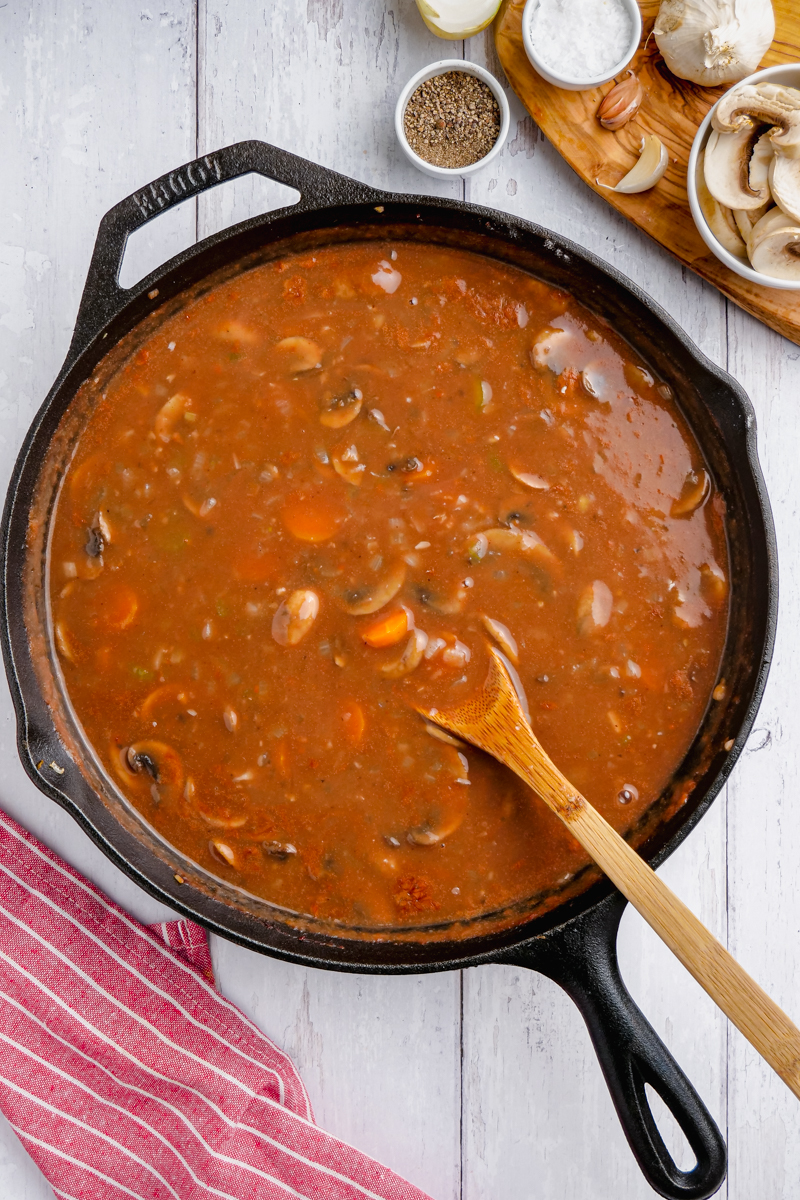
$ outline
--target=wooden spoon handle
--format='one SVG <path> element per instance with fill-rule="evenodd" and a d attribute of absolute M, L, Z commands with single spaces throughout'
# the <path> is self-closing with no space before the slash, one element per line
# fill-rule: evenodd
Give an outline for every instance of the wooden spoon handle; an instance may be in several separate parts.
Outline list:
<path fill-rule="evenodd" d="M 733 1023 L 800 1099 L 800 1031 L 782 1010 L 748 974 L 693 913 L 589 803 L 570 824 L 571 831 L 612 881 L 650 925 Z"/>
<path fill-rule="evenodd" d="M 572 786 L 545 753 L 528 726 L 517 726 L 514 737 L 507 745 L 503 760 L 542 797 L 563 821 L 585 849 L 746 1038 L 800 1100 L 800 1031 L 780 1008 L 745 971 L 714 936 L 599 813 Z"/>

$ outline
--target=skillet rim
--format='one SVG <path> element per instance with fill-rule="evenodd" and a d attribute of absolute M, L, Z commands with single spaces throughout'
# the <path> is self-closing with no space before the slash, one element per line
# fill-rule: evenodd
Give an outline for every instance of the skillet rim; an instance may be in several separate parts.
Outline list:
<path fill-rule="evenodd" d="M 49 444 L 60 419 L 80 385 L 103 355 L 154 306 L 142 304 L 150 291 L 160 289 L 159 304 L 212 273 L 195 268 L 214 251 L 256 232 L 266 233 L 262 245 L 279 239 L 284 226 L 301 219 L 301 229 L 333 229 L 362 215 L 375 225 L 376 208 L 411 225 L 410 214 L 458 213 L 483 225 L 492 235 L 511 245 L 520 237 L 539 239 L 555 256 L 579 261 L 609 279 L 660 324 L 701 372 L 732 400 L 732 422 L 739 418 L 741 443 L 738 458 L 747 468 L 752 504 L 761 519 L 749 533 L 760 543 L 767 569 L 763 581 L 763 629 L 758 668 L 733 746 L 700 799 L 680 819 L 662 845 L 646 858 L 656 868 L 683 842 L 725 785 L 752 729 L 765 688 L 774 647 L 778 597 L 777 547 L 770 506 L 757 454 L 755 413 L 742 386 L 701 351 L 674 319 L 622 272 L 567 238 L 521 218 L 462 201 L 378 191 L 280 151 L 328 186 L 311 188 L 312 199 L 241 222 L 188 247 L 124 292 L 106 279 L 107 297 L 101 297 L 102 279 L 93 276 L 103 236 L 103 224 L 133 198 L 129 198 L 103 217 L 72 344 L 55 382 L 28 429 L 11 476 L 2 522 L 2 589 L 0 593 L 0 639 L 17 720 L 17 746 L 24 769 L 37 787 L 69 812 L 109 858 L 154 897 L 224 937 L 255 950 L 304 965 L 364 973 L 417 973 L 461 968 L 504 959 L 525 944 L 533 951 L 536 940 L 594 912 L 616 889 L 605 879 L 552 910 L 494 934 L 420 943 L 333 937 L 255 918 L 187 884 L 176 885 L 171 868 L 130 835 L 97 796 L 95 806 L 68 794 L 40 772 L 35 745 L 60 745 L 52 719 L 43 721 L 46 730 L 36 729 L 36 716 L 50 716 L 33 669 L 25 670 L 31 647 L 21 610 L 14 611 L 14 536 L 23 518 L 27 530 L 29 507 L 22 492 L 39 478 L 31 453 L 42 437 Z M 92 330 L 92 299 L 99 299 L 100 319 Z M 54 411 L 58 413 L 53 430 L 41 432 Z M 180 279 L 184 267 L 194 267 L 191 280 Z M 309 225 L 301 218 L 324 216 L 336 220 L 319 220 Z M 702 449 L 703 442 L 691 420 L 686 417 Z M 358 952 L 373 950 L 368 958 Z"/>

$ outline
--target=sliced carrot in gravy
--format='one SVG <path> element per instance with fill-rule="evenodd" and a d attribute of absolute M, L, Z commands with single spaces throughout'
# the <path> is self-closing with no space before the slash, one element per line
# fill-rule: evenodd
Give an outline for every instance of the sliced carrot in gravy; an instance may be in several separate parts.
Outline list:
<path fill-rule="evenodd" d="M 255 553 L 240 558 L 233 564 L 233 573 L 236 579 L 245 583 L 263 583 L 271 580 L 276 570 L 276 564 L 273 556 L 268 554 L 260 554 Z"/>
<path fill-rule="evenodd" d="M 138 714 L 143 720 L 150 721 L 158 714 L 162 713 L 165 707 L 169 705 L 177 712 L 182 712 L 191 705 L 193 694 L 189 686 L 184 683 L 166 683 L 157 687 L 148 694 L 139 707 Z"/>
<path fill-rule="evenodd" d="M 107 625 L 114 629 L 121 630 L 128 628 L 133 621 L 138 611 L 139 606 L 137 596 L 133 589 L 122 583 L 115 583 L 105 589 L 103 596 L 98 607 L 98 615 Z"/>
<path fill-rule="evenodd" d="M 282 511 L 283 524 L 290 533 L 299 540 L 312 543 L 318 543 L 326 541 L 333 537 L 347 516 L 347 512 L 333 494 L 323 492 L 304 494 L 298 494 L 288 497 Z"/>
<path fill-rule="evenodd" d="M 350 700 L 345 702 L 342 714 L 342 719 L 345 731 L 345 735 L 350 743 L 354 745 L 360 744 L 366 725 L 365 715 L 362 707 L 356 700 Z"/>
<path fill-rule="evenodd" d="M 374 648 L 383 648 L 391 646 L 401 641 L 409 629 L 409 614 L 405 608 L 398 608 L 372 623 L 361 631 L 362 640 Z"/>

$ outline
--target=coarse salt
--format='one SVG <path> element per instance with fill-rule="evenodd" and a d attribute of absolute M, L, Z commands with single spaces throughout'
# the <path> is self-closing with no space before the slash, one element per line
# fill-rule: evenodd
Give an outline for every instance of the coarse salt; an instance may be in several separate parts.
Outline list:
<path fill-rule="evenodd" d="M 530 17 L 530 39 L 543 65 L 560 77 L 567 79 L 590 79 L 606 74 L 621 62 L 630 41 L 633 29 L 631 16 L 621 0 L 539 0 Z"/>

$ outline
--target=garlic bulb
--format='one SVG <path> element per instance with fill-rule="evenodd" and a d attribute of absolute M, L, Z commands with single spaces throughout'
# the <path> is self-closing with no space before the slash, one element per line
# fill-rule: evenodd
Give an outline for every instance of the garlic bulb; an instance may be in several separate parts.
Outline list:
<path fill-rule="evenodd" d="M 674 75 L 707 86 L 736 82 L 755 71 L 774 38 L 775 18 L 770 0 L 662 0 L 654 28 L 655 39 L 667 66 Z"/>

